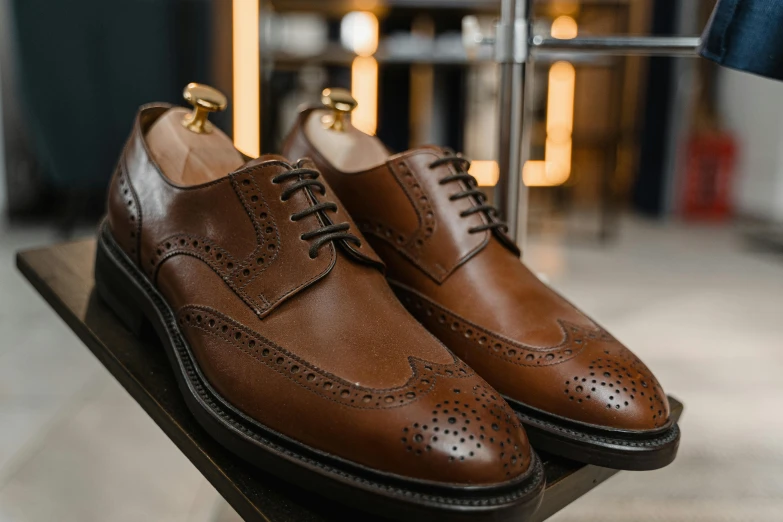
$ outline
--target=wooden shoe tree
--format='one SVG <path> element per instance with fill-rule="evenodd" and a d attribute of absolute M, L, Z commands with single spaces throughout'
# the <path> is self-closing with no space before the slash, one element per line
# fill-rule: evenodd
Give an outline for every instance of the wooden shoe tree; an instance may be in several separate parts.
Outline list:
<path fill-rule="evenodd" d="M 324 89 L 321 102 L 328 108 L 312 111 L 304 125 L 304 132 L 310 142 L 333 166 L 344 172 L 357 172 L 370 169 L 386 162 L 390 154 L 388 150 L 377 137 L 366 134 L 353 126 L 347 116 L 357 105 L 356 100 L 352 98 L 349 92 L 343 89 Z"/>
<path fill-rule="evenodd" d="M 227 100 L 223 94 L 209 86 L 191 83 L 185 89 L 183 94 L 186 100 L 194 106 L 193 112 L 181 107 L 171 108 L 153 124 L 147 134 L 146 139 L 150 153 L 164 174 L 176 185 L 187 186 L 203 184 L 223 177 L 241 167 L 245 162 L 242 155 L 233 145 L 232 141 L 219 129 L 213 126 L 207 119 L 208 113 L 225 109 Z"/>

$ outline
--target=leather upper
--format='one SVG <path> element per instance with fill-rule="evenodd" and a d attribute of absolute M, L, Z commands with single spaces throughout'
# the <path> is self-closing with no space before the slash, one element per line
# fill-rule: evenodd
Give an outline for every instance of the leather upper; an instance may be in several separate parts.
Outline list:
<path fill-rule="evenodd" d="M 502 394 L 529 407 L 573 421 L 617 430 L 642 431 L 661 429 L 669 420 L 669 402 L 654 375 L 633 353 L 539 279 L 519 260 L 519 251 L 499 229 L 475 230 L 496 221 L 491 212 L 464 213 L 470 208 L 482 203 L 474 198 L 451 198 L 471 188 L 465 180 L 443 180 L 458 173 L 458 167 L 450 163 L 431 167 L 433 162 L 450 154 L 438 147 L 424 147 L 388 157 L 386 163 L 362 172 L 344 172 L 337 169 L 312 144 L 303 128 L 312 111 L 304 111 L 284 145 L 284 153 L 292 157 L 310 157 L 318 166 L 387 267 L 388 279 L 405 306 L 423 325 Z"/>
<path fill-rule="evenodd" d="M 300 181 L 296 177 L 277 183 L 272 179 L 307 164 L 290 165 L 279 156 L 262 157 L 211 183 L 184 187 L 171 183 L 150 157 L 144 133 L 169 107 L 161 105 L 142 108 L 110 186 L 108 217 L 113 237 L 159 290 L 176 315 L 181 330 L 208 381 L 231 404 L 268 427 L 319 450 L 380 471 L 428 481 L 467 484 L 496 484 L 522 475 L 530 466 L 530 452 L 526 437 L 506 401 L 408 314 L 384 280 L 383 265 L 326 183 L 324 194 L 308 189 L 295 190 L 283 201 L 282 193 Z M 308 232 L 335 223 L 347 223 L 360 244 L 338 239 L 324 244 L 311 259 Z M 316 201 L 337 203 L 338 210 L 313 213 L 295 221 L 292 216 L 315 205 Z"/>

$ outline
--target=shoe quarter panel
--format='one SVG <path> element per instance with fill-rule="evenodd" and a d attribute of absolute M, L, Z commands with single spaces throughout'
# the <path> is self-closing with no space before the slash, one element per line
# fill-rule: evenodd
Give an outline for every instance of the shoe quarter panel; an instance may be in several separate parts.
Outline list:
<path fill-rule="evenodd" d="M 123 165 L 139 201 L 139 266 L 154 283 L 161 265 L 174 256 L 185 255 L 197 258 L 207 265 L 259 316 L 264 316 L 278 304 L 328 273 L 335 260 L 334 246 L 329 245 L 313 260 L 307 255 L 311 243 L 301 239 L 302 234 L 324 226 L 314 214 L 293 222 L 290 215 L 311 206 L 307 195 L 299 189 L 283 202 L 281 192 L 292 180 L 279 184 L 272 183 L 272 178 L 287 168 L 274 162 L 250 166 L 209 184 L 181 187 L 169 182 L 150 158 L 143 140 L 141 125 L 137 125 L 134 135 L 126 148 Z"/>
<path fill-rule="evenodd" d="M 487 223 L 481 214 L 460 215 L 475 204 L 470 198 L 450 199 L 456 194 L 468 188 L 461 182 L 454 182 L 441 185 L 441 180 L 447 176 L 455 173 L 452 167 L 445 165 L 433 168 L 428 165 L 440 157 L 437 150 L 418 149 L 389 158 L 388 164 L 414 204 L 420 223 L 419 229 L 405 244 L 397 246 L 417 267 L 438 283 L 442 283 L 465 261 L 486 246 L 490 234 L 486 231 L 468 233 L 468 229 Z"/>

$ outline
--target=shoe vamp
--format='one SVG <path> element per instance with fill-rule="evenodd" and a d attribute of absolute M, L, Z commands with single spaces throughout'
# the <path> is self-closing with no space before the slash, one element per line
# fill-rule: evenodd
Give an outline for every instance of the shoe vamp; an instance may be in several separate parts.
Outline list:
<path fill-rule="evenodd" d="M 284 303 L 270 314 L 261 319 L 206 265 L 191 256 L 180 256 L 167 260 L 158 273 L 158 286 L 175 312 L 186 306 L 208 308 L 264 338 L 317 368 L 353 383 L 380 389 L 400 386 L 409 380 L 413 372 L 409 358 L 414 358 L 442 364 L 450 364 L 453 358 L 443 346 L 404 310 L 398 302 L 378 271 L 371 267 L 354 263 L 339 254 L 336 264 L 327 276 Z M 238 355 L 227 349 L 226 357 Z"/>

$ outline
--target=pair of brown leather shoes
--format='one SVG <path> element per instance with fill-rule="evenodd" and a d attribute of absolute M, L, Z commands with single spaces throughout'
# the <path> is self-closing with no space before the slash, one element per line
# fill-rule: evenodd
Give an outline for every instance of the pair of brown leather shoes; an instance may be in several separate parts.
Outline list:
<path fill-rule="evenodd" d="M 533 276 L 518 259 L 519 253 L 466 171 L 467 160 L 439 148 L 423 148 L 392 156 L 375 138 L 360 133 L 346 121 L 337 130 L 321 110 L 305 110 L 284 146 L 286 158 L 310 157 L 293 163 L 279 156 L 244 157 L 219 130 L 204 125 L 204 113 L 187 117 L 184 109 L 152 104 L 141 109 L 110 185 L 108 211 L 99 236 L 95 274 L 97 291 L 132 329 L 151 323 L 164 345 L 188 405 L 203 426 L 227 448 L 285 479 L 378 514 L 424 520 L 440 517 L 475 520 L 515 520 L 536 510 L 545 483 L 540 461 L 529 445 L 522 422 L 540 449 L 607 466 L 646 470 L 665 465 L 675 457 L 679 430 L 669 419 L 667 399 L 654 377 L 634 355 Z M 221 105 L 204 101 L 202 110 Z"/>

